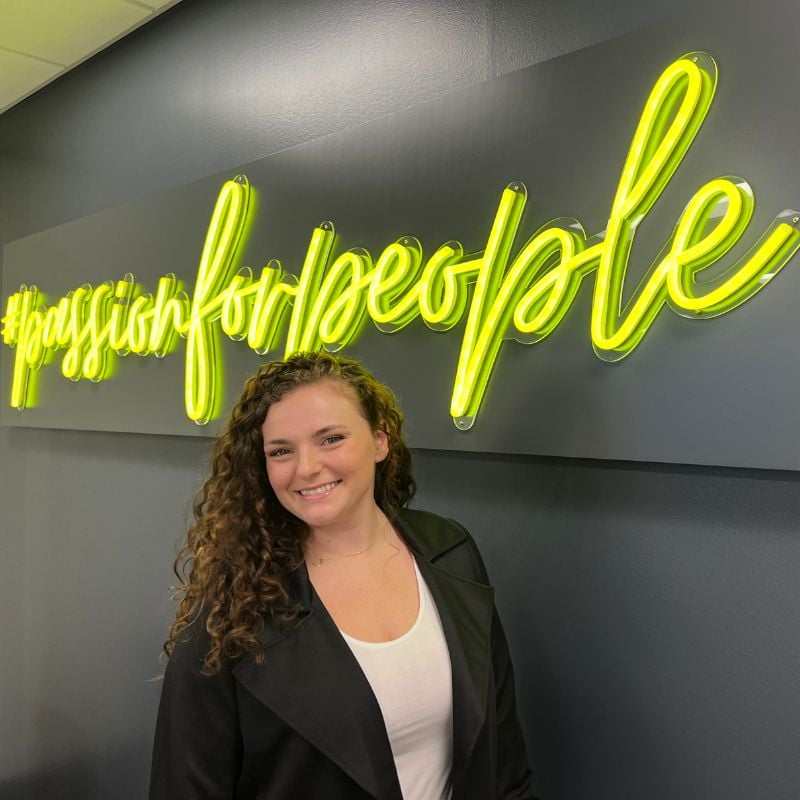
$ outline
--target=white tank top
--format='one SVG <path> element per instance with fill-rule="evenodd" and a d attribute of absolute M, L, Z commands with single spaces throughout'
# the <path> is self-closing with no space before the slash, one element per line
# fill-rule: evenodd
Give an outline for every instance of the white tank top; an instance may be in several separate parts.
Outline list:
<path fill-rule="evenodd" d="M 414 561 L 419 596 L 419 614 L 413 626 L 403 636 L 388 642 L 376 643 L 364 642 L 342 633 L 368 680 L 380 707 L 388 735 L 404 800 L 450 800 L 452 792 L 450 782 L 452 759 L 452 684 L 450 658 L 439 615 L 429 590 Z"/>

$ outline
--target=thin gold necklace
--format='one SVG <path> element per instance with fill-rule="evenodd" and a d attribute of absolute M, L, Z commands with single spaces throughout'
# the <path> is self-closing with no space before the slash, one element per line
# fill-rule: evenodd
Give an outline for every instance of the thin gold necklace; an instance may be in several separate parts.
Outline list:
<path fill-rule="evenodd" d="M 326 560 L 351 558 L 362 554 L 368 551 L 375 545 L 379 538 L 379 532 L 385 529 L 385 523 L 374 531 L 371 541 L 366 547 L 358 551 L 351 553 L 341 554 L 329 553 L 325 551 L 320 551 L 315 554 L 310 563 L 313 567 L 321 567 Z"/>

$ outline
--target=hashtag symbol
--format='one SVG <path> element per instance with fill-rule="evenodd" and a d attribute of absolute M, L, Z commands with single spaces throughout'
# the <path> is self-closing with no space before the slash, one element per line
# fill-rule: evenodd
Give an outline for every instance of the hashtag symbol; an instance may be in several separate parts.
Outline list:
<path fill-rule="evenodd" d="M 15 293 L 9 297 L 5 314 L 0 321 L 1 326 L 0 331 L 3 341 L 7 345 L 12 346 L 16 344 L 18 340 L 20 324 L 20 309 L 21 293 Z"/>

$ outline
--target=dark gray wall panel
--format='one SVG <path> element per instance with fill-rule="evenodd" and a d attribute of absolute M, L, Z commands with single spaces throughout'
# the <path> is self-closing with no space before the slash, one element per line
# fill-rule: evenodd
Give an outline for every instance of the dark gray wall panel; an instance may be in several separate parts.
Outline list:
<path fill-rule="evenodd" d="M 502 187 L 517 178 L 529 185 L 530 199 L 513 253 L 541 226 L 560 214 L 576 215 L 590 235 L 604 229 L 620 171 L 647 94 L 666 65 L 693 46 L 704 46 L 720 61 L 718 96 L 688 156 L 637 232 L 625 285 L 626 300 L 671 234 L 685 205 L 703 182 L 734 172 L 749 181 L 756 194 L 756 216 L 732 253 L 707 272 L 718 273 L 753 246 L 780 211 L 800 204 L 800 170 L 794 157 L 798 112 L 773 85 L 793 42 L 791 29 L 776 29 L 754 9 L 707 28 L 710 10 L 698 11 L 689 30 L 682 21 L 626 35 L 309 142 L 211 177 L 15 241 L 5 248 L 5 282 L 32 283 L 56 297 L 87 280 L 93 284 L 131 272 L 149 289 L 172 268 L 191 288 L 205 227 L 218 187 L 236 172 L 247 173 L 257 198 L 249 235 L 230 272 L 243 263 L 258 268 L 274 256 L 297 275 L 312 228 L 327 217 L 335 222 L 340 250 L 363 245 L 376 257 L 385 245 L 407 232 L 420 238 L 426 257 L 445 239 L 458 238 L 469 253 L 483 249 Z M 554 335 L 536 346 L 503 343 L 474 430 L 457 431 L 447 415 L 465 321 L 446 333 L 430 332 L 419 319 L 393 336 L 379 334 L 371 323 L 348 352 L 360 354 L 402 394 L 413 425 L 412 444 L 428 448 L 788 469 L 800 469 L 800 434 L 794 426 L 799 353 L 795 345 L 795 299 L 800 291 L 796 258 L 764 292 L 733 314 L 713 320 L 688 321 L 663 308 L 638 350 L 612 367 L 593 357 L 588 334 L 593 274 L 585 279 L 578 299 Z M 57 363 L 43 371 L 42 406 L 19 413 L 0 407 L 0 419 L 7 424 L 208 435 L 190 422 L 181 409 L 185 347 L 163 360 L 120 358 L 114 379 L 98 386 L 59 379 Z M 226 408 L 233 403 L 243 379 L 264 359 L 223 337 Z M 1 386 L 7 395 L 10 369 L 7 363 Z M 752 156 L 759 141 L 770 157 Z"/>
<path fill-rule="evenodd" d="M 24 431 L 4 431 L 3 460 L 18 465 L 22 496 L 3 496 L 3 508 L 23 517 L 22 527 L 3 528 L 3 568 L 13 571 L 4 593 L 3 706 L 1 736 L 6 763 L 0 776 L 0 797 L 143 797 L 149 765 L 147 739 L 160 686 L 151 680 L 159 674 L 158 652 L 171 609 L 164 592 L 171 582 L 170 563 L 198 477 L 185 465 L 200 462 L 209 442 L 170 438 L 167 448 L 146 437 Z M 116 794 L 121 775 L 130 785 Z"/>
<path fill-rule="evenodd" d="M 528 734 L 541 773 L 543 798 L 646 798 L 650 800 L 793 797 L 800 773 L 796 750 L 800 698 L 796 678 L 800 647 L 795 627 L 800 604 L 796 583 L 800 554 L 798 478 L 792 473 L 762 474 L 591 462 L 425 453 L 417 460 L 421 490 L 418 502 L 460 519 L 477 531 L 491 577 L 499 583 L 498 600 L 513 652 Z"/>
<path fill-rule="evenodd" d="M 800 729 L 798 670 L 798 489 L 795 475 L 421 452 L 416 455 L 421 487 L 419 505 L 456 516 L 473 528 L 485 552 L 516 659 L 524 719 L 545 798 L 552 800 L 794 798 L 799 780 L 796 752 Z M 185 2 L 0 118 L 0 236 L 3 242 L 209 174 L 407 105 L 417 103 L 653 21 L 659 12 L 657 3 L 524 2 L 408 4 L 205 2 Z M 168 621 L 169 567 L 208 443 L 188 439 L 0 428 L 0 796 L 3 800 L 143 798 L 158 686 L 145 681 L 159 670 L 157 655 Z M 316 30 L 329 64 L 337 64 L 336 27 L 355 41 L 348 9 L 361 14 L 361 36 L 385 36 L 374 78 L 350 79 L 328 94 L 306 76 L 291 87 L 297 102 L 281 113 L 269 111 L 270 68 L 283 77 L 301 73 L 310 51 L 300 33 Z M 213 112 L 224 93 L 207 91 L 212 82 L 234 85 L 244 61 L 262 74 L 248 91 L 260 118 Z M 387 29 L 402 29 L 410 14 L 449 46 L 421 48 L 410 61 Z M 780 16 L 793 29 L 794 6 L 779 4 Z M 363 80 L 376 87 L 367 101 Z"/>

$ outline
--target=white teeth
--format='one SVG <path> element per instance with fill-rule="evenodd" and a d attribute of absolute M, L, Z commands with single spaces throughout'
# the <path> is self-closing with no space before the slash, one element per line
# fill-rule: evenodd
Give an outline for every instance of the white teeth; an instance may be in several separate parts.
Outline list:
<path fill-rule="evenodd" d="M 334 488 L 337 482 L 333 482 L 311 489 L 304 489 L 299 491 L 300 495 L 305 497 L 323 494 L 329 491 Z"/>

